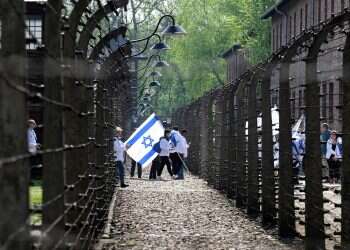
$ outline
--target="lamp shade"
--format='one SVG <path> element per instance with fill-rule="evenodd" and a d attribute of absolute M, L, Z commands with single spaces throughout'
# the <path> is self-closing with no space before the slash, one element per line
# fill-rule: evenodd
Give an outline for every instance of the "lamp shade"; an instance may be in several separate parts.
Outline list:
<path fill-rule="evenodd" d="M 159 50 L 157 51 L 165 50 L 169 50 L 170 48 L 168 45 L 163 42 L 159 42 L 155 44 L 151 47 L 151 50 Z"/>
<path fill-rule="evenodd" d="M 168 67 L 169 65 L 166 61 L 162 60 L 160 60 L 156 62 L 153 64 L 153 67 Z"/>
<path fill-rule="evenodd" d="M 161 85 L 162 84 L 158 81 L 154 81 L 150 82 L 149 86 L 152 87 L 160 87 Z"/>
<path fill-rule="evenodd" d="M 151 97 L 147 96 L 148 97 L 143 97 L 143 103 L 144 101 L 146 106 L 147 106 L 147 102 L 150 102 L 151 101 Z"/>
<path fill-rule="evenodd" d="M 148 76 L 151 77 L 160 77 L 163 75 L 159 72 L 155 71 L 151 72 L 150 72 Z"/>
<path fill-rule="evenodd" d="M 185 30 L 179 25 L 170 25 L 168 26 L 163 30 L 162 35 L 167 36 L 172 36 L 183 35 L 187 34 Z"/>

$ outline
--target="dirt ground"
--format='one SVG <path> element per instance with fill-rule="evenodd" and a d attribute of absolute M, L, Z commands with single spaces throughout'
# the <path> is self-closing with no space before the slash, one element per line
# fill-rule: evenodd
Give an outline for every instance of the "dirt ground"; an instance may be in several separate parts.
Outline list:
<path fill-rule="evenodd" d="M 162 181 L 149 181 L 145 176 L 143 180 L 133 179 L 128 180 L 130 187 L 117 191 L 109 236 L 99 242 L 97 249 L 192 249 L 229 249 L 236 250 L 240 249 L 249 250 L 290 250 L 303 249 L 301 242 L 297 240 L 290 242 L 281 242 L 274 231 L 265 231 L 258 222 L 251 220 L 241 211 L 233 206 L 227 198 L 215 190 L 207 186 L 205 181 L 192 176 L 187 177 L 185 181 L 174 181 L 168 176 Z"/>

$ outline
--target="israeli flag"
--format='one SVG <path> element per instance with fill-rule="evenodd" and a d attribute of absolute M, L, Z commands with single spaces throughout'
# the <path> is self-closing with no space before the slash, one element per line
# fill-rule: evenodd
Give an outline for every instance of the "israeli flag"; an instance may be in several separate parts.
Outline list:
<path fill-rule="evenodd" d="M 153 113 L 130 137 L 125 143 L 127 150 L 127 154 L 134 160 L 138 163 L 141 164 L 142 168 L 147 166 L 156 158 L 160 151 L 160 147 L 159 142 L 161 137 L 164 136 L 164 128 L 159 118 Z"/>

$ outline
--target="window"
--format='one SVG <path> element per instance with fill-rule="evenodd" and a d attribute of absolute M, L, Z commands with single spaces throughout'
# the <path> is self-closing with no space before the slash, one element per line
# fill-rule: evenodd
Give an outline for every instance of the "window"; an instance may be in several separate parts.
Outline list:
<path fill-rule="evenodd" d="M 282 24 L 283 20 L 281 20 L 280 27 L 280 47 L 282 47 L 283 41 L 283 31 Z"/>
<path fill-rule="evenodd" d="M 309 28 L 308 27 L 308 4 L 305 4 L 305 29 Z"/>
<path fill-rule="evenodd" d="M 300 33 L 302 33 L 303 29 L 303 10 L 301 7 L 300 12 Z"/>
<path fill-rule="evenodd" d="M 294 91 L 292 91 L 292 95 L 291 99 L 292 97 L 291 104 L 292 104 L 291 111 L 291 117 L 292 119 L 296 119 L 296 92 Z"/>
<path fill-rule="evenodd" d="M 300 117 L 301 113 L 301 109 L 303 104 L 303 93 L 302 89 L 299 89 L 298 100 L 299 115 Z"/>
<path fill-rule="evenodd" d="M 276 29 L 276 45 L 275 49 L 277 50 L 278 49 L 279 41 L 279 27 L 277 24 Z"/>
<path fill-rule="evenodd" d="M 41 16 L 27 16 L 25 23 L 26 25 L 25 38 L 29 41 L 26 45 L 26 48 L 29 49 L 36 49 L 42 42 L 42 21 Z"/>
<path fill-rule="evenodd" d="M 294 25 L 293 29 L 294 33 L 294 37 L 296 37 L 296 24 L 297 14 L 295 11 L 294 16 Z"/>
<path fill-rule="evenodd" d="M 275 28 L 273 28 L 272 35 L 272 50 L 275 51 Z"/>
<path fill-rule="evenodd" d="M 0 50 L 2 47 L 2 22 L 0 19 Z"/>
<path fill-rule="evenodd" d="M 318 23 L 321 23 L 321 2 L 322 4 L 321 0 L 318 0 Z"/>
<path fill-rule="evenodd" d="M 272 89 L 271 92 L 271 105 L 272 107 L 277 106 L 278 106 L 278 96 L 279 94 L 278 89 Z"/>
<path fill-rule="evenodd" d="M 333 15 L 335 11 L 335 5 L 334 0 L 331 0 L 331 14 Z"/>
<path fill-rule="evenodd" d="M 339 120 L 343 119 L 342 118 L 343 104 L 344 104 L 343 99 L 343 92 L 344 94 L 343 90 L 344 92 L 343 87 L 343 82 L 341 79 L 339 82 L 339 107 L 338 112 L 339 110 Z"/>
<path fill-rule="evenodd" d="M 322 113 L 322 118 L 326 119 L 327 113 L 327 102 L 326 104 L 327 98 L 326 100 L 327 96 L 327 86 L 326 84 L 322 84 L 322 102 L 321 106 L 322 108 L 321 115 Z"/>
<path fill-rule="evenodd" d="M 329 104 L 328 102 L 329 108 L 329 120 L 333 120 L 333 106 L 334 102 L 333 104 L 334 96 L 334 85 L 333 83 L 329 83 Z"/>
<path fill-rule="evenodd" d="M 292 37 L 292 16 L 289 16 L 289 39 L 293 38 Z"/>
<path fill-rule="evenodd" d="M 344 100 L 343 98 L 344 94 L 343 96 L 344 90 L 344 85 L 342 80 L 340 80 L 339 83 L 339 95 L 338 93 L 339 103 L 338 101 L 339 105 L 338 114 L 339 120 L 342 120 L 343 118 L 343 110 Z"/>

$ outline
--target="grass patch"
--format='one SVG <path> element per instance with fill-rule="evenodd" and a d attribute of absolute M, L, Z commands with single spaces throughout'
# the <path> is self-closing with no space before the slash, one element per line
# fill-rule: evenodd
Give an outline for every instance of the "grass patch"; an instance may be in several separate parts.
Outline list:
<path fill-rule="evenodd" d="M 34 185 L 30 187 L 29 200 L 30 198 L 30 208 L 34 208 L 42 205 L 43 197 L 42 186 L 37 183 L 34 183 Z M 40 213 L 32 213 L 31 216 L 31 224 L 34 225 L 41 225 L 42 223 L 42 214 Z"/>

